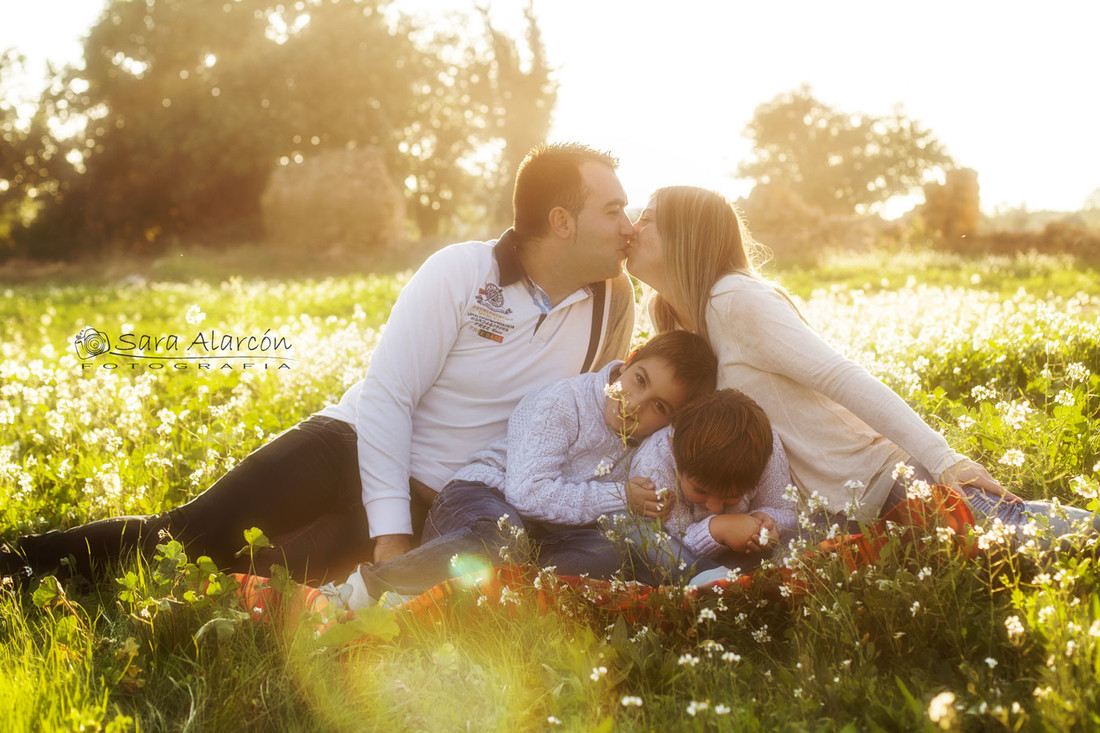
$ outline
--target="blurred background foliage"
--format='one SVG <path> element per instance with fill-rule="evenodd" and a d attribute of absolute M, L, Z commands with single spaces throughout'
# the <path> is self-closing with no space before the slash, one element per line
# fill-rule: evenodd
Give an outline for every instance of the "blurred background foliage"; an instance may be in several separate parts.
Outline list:
<path fill-rule="evenodd" d="M 51 71 L 48 84 L 31 116 L 11 102 L 6 87 L 22 73 L 22 58 L 10 51 L 0 55 L 0 260 L 79 260 L 104 254 L 163 256 L 189 245 L 277 250 L 280 258 L 325 255 L 335 264 L 364 253 L 407 268 L 444 242 L 495 235 L 510 223 L 513 172 L 527 150 L 547 138 L 558 91 L 531 2 L 517 9 L 525 18 L 521 39 L 494 28 L 486 8 L 416 20 L 388 0 L 111 0 L 85 40 L 82 62 Z M 958 165 L 932 131 L 898 107 L 886 117 L 835 109 L 802 85 L 759 106 L 744 132 L 753 144 L 753 155 L 731 173 L 756 185 L 739 203 L 754 234 L 781 262 L 811 264 L 830 251 L 934 246 L 961 252 L 1009 254 L 1032 250 L 1100 261 L 1100 188 L 1078 213 L 1030 212 L 1021 207 L 982 214 L 978 172 Z M 907 195 L 916 205 L 907 215 L 886 222 L 881 216 L 885 203 Z"/>
<path fill-rule="evenodd" d="M 56 70 L 29 124 L 18 119 L 13 105 L 0 105 L 0 212 L 8 224 L 2 234 L 12 250 L 39 256 L 62 256 L 112 245 L 130 250 L 156 250 L 175 237 L 187 235 L 226 241 L 258 238 L 263 230 L 261 199 L 275 171 L 324 156 L 340 171 L 339 156 L 370 148 L 380 164 L 366 172 L 376 190 L 401 192 L 413 236 L 430 237 L 461 215 L 504 226 L 511 218 L 504 196 L 516 164 L 530 147 L 546 137 L 556 94 L 530 4 L 526 6 L 527 34 L 519 41 L 496 31 L 483 11 L 436 26 L 417 25 L 383 0 L 312 0 L 287 4 L 265 0 L 112 0 L 85 40 L 83 66 Z M 11 52 L 0 60 L 0 84 L 18 69 L 20 60 Z M 340 204 L 344 181 L 334 176 L 328 183 L 328 197 Z M 343 198 L 349 221 L 356 217 L 363 199 Z M 282 185 L 295 185 L 293 174 Z"/>

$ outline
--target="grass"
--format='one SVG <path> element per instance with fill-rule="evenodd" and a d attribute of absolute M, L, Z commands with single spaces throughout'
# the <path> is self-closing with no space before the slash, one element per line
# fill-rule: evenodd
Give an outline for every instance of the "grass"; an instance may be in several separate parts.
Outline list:
<path fill-rule="evenodd" d="M 285 627 L 254 622 L 236 600 L 230 579 L 170 543 L 150 562 L 130 561 L 109 570 L 102 585 L 46 582 L 25 592 L 0 589 L 0 725 L 5 730 L 96 729 L 429 730 L 707 730 L 715 728 L 801 730 L 1085 730 L 1100 727 L 1100 598 L 1095 541 L 1079 540 L 1071 553 L 1010 553 L 990 534 L 979 560 L 963 559 L 953 543 L 932 535 L 921 544 L 891 540 L 880 562 L 853 572 L 836 558 L 816 557 L 794 565 L 808 592 L 784 581 L 762 582 L 752 591 L 689 601 L 670 595 L 658 615 L 632 621 L 598 609 L 581 595 L 562 593 L 552 613 L 540 614 L 526 595 L 504 605 L 462 603 L 429 623 L 380 613 L 362 621 L 374 636 L 347 646 L 316 638 L 309 622 Z M 121 285 L 107 272 L 14 282 L 0 290 L 0 539 L 123 512 L 151 512 L 187 499 L 257 446 L 338 396 L 362 374 L 402 277 L 310 271 L 275 279 L 277 264 L 266 273 L 223 279 L 205 266 L 160 277 L 152 270 Z M 981 461 L 1015 492 L 1096 507 L 1100 488 L 1100 320 L 1098 272 L 1059 257 L 965 259 L 935 253 L 897 252 L 831 256 L 818 269 L 769 271 L 790 289 L 823 336 L 884 379 L 960 450 Z M 72 348 L 72 335 L 88 324 L 109 333 L 178 334 L 188 344 L 198 332 L 281 335 L 292 369 L 131 370 L 83 369 Z"/>

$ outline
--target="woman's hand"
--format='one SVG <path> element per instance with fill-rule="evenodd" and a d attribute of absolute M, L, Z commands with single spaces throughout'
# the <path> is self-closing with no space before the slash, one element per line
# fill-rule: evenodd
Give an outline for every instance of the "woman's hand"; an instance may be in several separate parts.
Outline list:
<path fill-rule="evenodd" d="M 673 498 L 668 490 L 664 490 L 664 495 L 659 492 L 653 482 L 643 477 L 631 477 L 625 488 L 627 503 L 630 510 L 636 514 L 646 517 L 665 519 L 671 510 Z"/>
<path fill-rule="evenodd" d="M 982 490 L 991 495 L 1001 497 L 1011 502 L 1021 502 L 1022 499 L 1003 487 L 983 466 L 967 458 L 962 460 L 950 467 L 942 473 L 939 479 L 940 483 L 948 486 L 957 490 L 965 486 L 972 486 Z"/>

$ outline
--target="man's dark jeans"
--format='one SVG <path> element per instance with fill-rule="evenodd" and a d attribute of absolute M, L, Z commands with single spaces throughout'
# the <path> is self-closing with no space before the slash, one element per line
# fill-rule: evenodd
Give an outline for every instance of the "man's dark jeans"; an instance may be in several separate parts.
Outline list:
<path fill-rule="evenodd" d="M 159 515 L 107 518 L 70 529 L 23 537 L 15 545 L 35 572 L 49 572 L 59 568 L 62 559 L 71 555 L 76 561 L 75 571 L 92 579 L 93 565 L 102 565 L 137 549 L 149 556 L 164 532 L 183 543 L 190 557 L 208 556 L 220 567 L 238 571 L 250 570 L 250 557 L 235 555 L 244 546 L 243 531 L 258 526 L 276 546 L 259 552 L 253 559 L 256 572 L 267 575 L 271 564 L 285 564 L 295 578 L 307 581 L 346 576 L 357 563 L 369 559 L 372 549 L 365 512 L 362 503 L 355 431 L 349 423 L 327 417 L 312 416 L 256 450 L 193 500 Z M 427 507 L 413 496 L 414 526 L 426 516 Z"/>

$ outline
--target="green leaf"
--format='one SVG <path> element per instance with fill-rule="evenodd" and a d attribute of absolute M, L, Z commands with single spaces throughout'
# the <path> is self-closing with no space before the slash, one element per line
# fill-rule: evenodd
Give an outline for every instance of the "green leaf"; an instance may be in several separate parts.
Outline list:
<path fill-rule="evenodd" d="M 210 620 L 203 624 L 194 636 L 195 641 L 198 642 L 207 635 L 213 633 L 218 642 L 223 642 L 232 636 L 236 631 L 241 622 L 239 618 L 231 618 L 219 617 Z"/>
<path fill-rule="evenodd" d="M 296 588 L 297 584 L 291 579 L 287 568 L 281 565 L 276 564 L 271 566 L 270 571 L 271 574 L 268 580 L 268 585 L 280 593 L 284 594 Z"/>
<path fill-rule="evenodd" d="M 400 632 L 394 612 L 377 606 L 357 610 L 354 618 L 347 622 L 335 624 L 320 635 L 316 641 L 316 645 L 335 648 L 367 638 L 375 638 L 385 641 L 393 638 Z"/>
<path fill-rule="evenodd" d="M 253 527 L 244 531 L 244 539 L 248 546 L 253 550 L 264 548 L 271 547 L 271 543 L 263 532 L 258 527 Z"/>
<path fill-rule="evenodd" d="M 39 608 L 44 608 L 50 604 L 62 594 L 57 578 L 53 576 L 45 576 L 32 595 L 32 601 L 35 606 Z"/>

